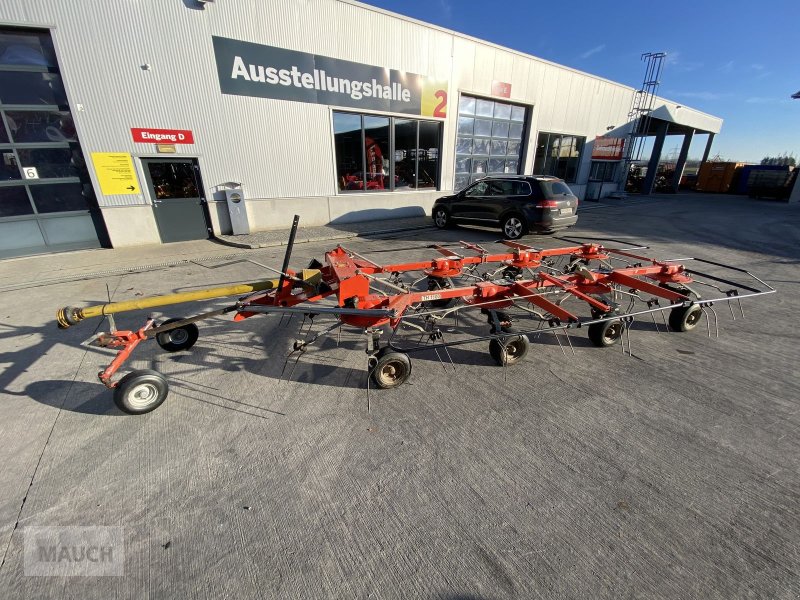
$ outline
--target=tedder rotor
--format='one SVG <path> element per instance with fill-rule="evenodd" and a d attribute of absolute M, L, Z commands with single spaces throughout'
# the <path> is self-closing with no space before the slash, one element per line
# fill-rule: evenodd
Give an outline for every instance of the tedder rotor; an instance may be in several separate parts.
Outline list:
<path fill-rule="evenodd" d="M 590 341 L 599 348 L 620 344 L 630 354 L 630 327 L 636 318 L 650 318 L 659 331 L 658 315 L 666 331 L 683 332 L 693 330 L 705 319 L 708 334 L 718 332 L 716 304 L 727 303 L 734 320 L 733 302 L 744 317 L 741 299 L 775 292 L 773 288 L 744 269 L 696 258 L 658 260 L 634 253 L 645 248 L 607 248 L 595 242 L 543 250 L 513 241 L 499 241 L 497 253 L 475 243 L 424 246 L 439 255 L 415 262 L 381 264 L 339 245 L 300 272 L 288 269 L 299 218 L 295 217 L 279 278 L 231 286 L 82 308 L 65 307 L 57 312 L 59 328 L 67 328 L 88 317 L 108 316 L 111 331 L 93 336 L 91 345 L 119 349 L 113 361 L 98 375 L 101 383 L 114 390 L 114 401 L 121 410 L 134 414 L 149 412 L 166 400 L 169 387 L 167 379 L 155 370 L 136 370 L 115 381 L 114 376 L 141 341 L 154 338 L 167 353 L 190 349 L 199 338 L 198 321 L 230 313 L 237 322 L 263 313 L 300 314 L 313 318 L 322 314 L 333 318 L 333 323 L 314 335 L 295 341 L 292 353 L 302 354 L 316 339 L 346 325 L 365 332 L 368 383 L 384 389 L 398 387 L 411 376 L 411 354 L 427 349 L 448 356 L 450 346 L 487 341 L 490 357 L 501 367 L 517 363 L 528 353 L 531 336 L 550 332 L 564 351 L 563 337 L 571 347 L 569 333 L 586 329 Z M 160 323 L 151 315 L 138 330 L 116 330 L 113 318 L 115 313 L 228 296 L 239 296 L 233 304 L 183 319 L 170 319 Z M 382 345 L 381 334 L 388 331 L 388 339 Z"/>

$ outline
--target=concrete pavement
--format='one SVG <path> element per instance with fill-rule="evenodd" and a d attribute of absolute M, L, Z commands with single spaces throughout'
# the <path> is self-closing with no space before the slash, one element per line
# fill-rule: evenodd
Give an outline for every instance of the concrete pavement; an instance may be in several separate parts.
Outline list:
<path fill-rule="evenodd" d="M 73 274 L 61 283 L 0 292 L 0 557 L 1 598 L 620 598 L 797 598 L 800 594 L 800 456 L 796 316 L 800 307 L 800 208 L 784 204 L 723 196 L 681 195 L 586 211 L 568 237 L 596 237 L 650 245 L 657 256 L 701 256 L 750 269 L 780 290 L 778 294 L 744 303 L 747 320 L 720 320 L 721 338 L 709 340 L 704 331 L 660 335 L 642 325 L 632 336 L 635 359 L 575 340 L 576 356 L 565 357 L 553 340 L 536 340 L 523 364 L 505 370 L 493 365 L 482 343 L 450 349 L 457 371 L 446 373 L 435 356 L 415 355 L 411 381 L 395 390 L 371 392 L 368 412 L 361 336 L 352 330 L 323 342 L 280 375 L 300 321 L 281 327 L 275 316 L 234 323 L 222 318 L 209 321 L 192 351 L 164 355 L 154 343 L 141 346 L 129 368 L 155 368 L 168 375 L 172 394 L 154 413 L 133 418 L 120 413 L 95 377 L 111 353 L 77 346 L 102 323 L 90 320 L 64 332 L 55 329 L 54 314 L 60 305 L 104 302 L 107 286 L 115 300 L 263 277 L 257 262 L 278 266 L 283 247 L 229 253 L 207 243 L 135 255 L 88 253 L 86 261 L 68 255 L 0 262 L 0 282 Z M 113 524 L 126 530 L 124 577 L 25 577 L 22 564 L 26 527 Z M 408 261 L 426 252 L 400 248 L 461 239 L 484 242 L 497 238 L 497 231 L 464 228 L 445 232 L 426 230 L 353 239 L 346 246 L 368 256 Z M 293 265 L 302 266 L 336 242 L 298 244 Z M 532 245 L 552 246 L 564 243 L 549 236 L 529 236 Z M 136 327 L 144 315 L 120 316 L 119 327 Z M 163 258 L 164 265 L 134 272 L 125 270 Z M 170 307 L 169 317 L 193 312 L 194 307 Z"/>

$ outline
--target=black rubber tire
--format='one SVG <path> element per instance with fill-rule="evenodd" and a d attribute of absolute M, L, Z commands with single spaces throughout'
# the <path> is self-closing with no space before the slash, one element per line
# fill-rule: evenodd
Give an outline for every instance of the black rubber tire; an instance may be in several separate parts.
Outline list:
<path fill-rule="evenodd" d="M 506 239 L 515 240 L 519 239 L 527 233 L 527 226 L 523 218 L 517 214 L 512 214 L 505 217 L 501 223 L 501 227 L 503 235 Z"/>
<path fill-rule="evenodd" d="M 602 322 L 590 324 L 588 328 L 588 337 L 593 344 L 598 347 L 609 347 L 618 343 L 624 330 L 624 326 L 620 320 L 610 320 Z"/>
<path fill-rule="evenodd" d="M 504 338 L 503 343 L 498 339 L 491 339 L 489 345 L 489 353 L 493 360 L 500 366 L 511 365 L 517 363 L 527 354 L 529 347 L 529 342 L 526 336 L 522 335 L 517 335 Z"/>
<path fill-rule="evenodd" d="M 436 277 L 428 277 L 427 282 L 427 291 L 437 291 L 451 288 L 452 284 L 449 280 Z M 440 309 L 448 308 L 456 303 L 456 299 L 452 298 L 444 298 L 446 299 L 431 300 L 424 302 L 424 306 L 429 308 Z"/>
<path fill-rule="evenodd" d="M 668 322 L 670 327 L 673 331 L 680 332 L 690 331 L 696 328 L 700 321 L 702 316 L 702 310 L 699 305 L 694 304 L 687 306 L 682 306 L 674 308 L 670 311 Z"/>
<path fill-rule="evenodd" d="M 389 351 L 384 348 L 376 354 L 376 361 L 370 371 L 370 375 L 376 387 L 383 389 L 391 389 L 403 384 L 410 376 L 412 367 L 410 358 L 404 353 L 393 351 Z"/>
<path fill-rule="evenodd" d="M 452 220 L 449 212 L 446 208 L 442 207 L 437 207 L 433 213 L 433 218 L 435 226 L 440 229 L 447 229 L 455 227 L 455 225 Z"/>
<path fill-rule="evenodd" d="M 169 392 L 169 385 L 165 377 L 159 372 L 149 369 L 144 369 L 131 372 L 126 375 L 119 381 L 114 389 L 113 398 L 117 407 L 124 412 L 130 414 L 143 414 L 154 410 L 164 402 Z"/>
<path fill-rule="evenodd" d="M 190 323 L 181 327 L 159 333 L 156 336 L 156 340 L 160 347 L 168 352 L 175 352 L 191 348 L 197 342 L 199 335 L 199 329 L 195 323 Z M 182 319 L 173 318 L 166 321 L 160 325 L 165 325 L 182 320 Z"/>

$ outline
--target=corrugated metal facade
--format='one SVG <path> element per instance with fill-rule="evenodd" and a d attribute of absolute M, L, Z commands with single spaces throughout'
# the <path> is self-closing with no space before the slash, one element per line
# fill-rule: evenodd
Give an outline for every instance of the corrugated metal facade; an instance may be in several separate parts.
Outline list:
<path fill-rule="evenodd" d="M 154 145 L 133 143 L 130 127 L 185 129 L 194 131 L 195 144 L 178 146 L 178 155 L 198 157 L 208 199 L 221 200 L 220 183 L 241 182 L 259 227 L 284 227 L 295 212 L 301 212 L 307 225 L 378 207 L 422 206 L 426 211 L 441 192 L 404 192 L 337 195 L 330 106 L 221 94 L 211 36 L 220 36 L 409 72 L 449 82 L 449 99 L 441 162 L 441 190 L 453 189 L 458 94 L 489 96 L 494 79 L 512 84 L 511 101 L 531 106 L 524 171 L 531 173 L 538 131 L 586 136 L 588 142 L 611 126 L 624 126 L 634 89 L 347 0 L 222 0 L 204 5 L 188 0 L 78 0 L 66 3 L 49 0 L 7 0 L 0 4 L 0 24 L 50 28 L 84 152 L 131 152 L 135 157 L 154 156 Z M 92 172 L 101 207 L 148 206 L 148 195 L 101 196 Z M 228 229 L 224 203 L 211 210 L 216 231 Z M 582 193 L 590 162 L 589 153 L 582 159 L 576 190 Z M 699 113 L 707 124 L 719 131 L 721 120 Z M 108 226 L 115 245 L 126 243 Z M 145 180 L 137 161 L 141 183 Z"/>

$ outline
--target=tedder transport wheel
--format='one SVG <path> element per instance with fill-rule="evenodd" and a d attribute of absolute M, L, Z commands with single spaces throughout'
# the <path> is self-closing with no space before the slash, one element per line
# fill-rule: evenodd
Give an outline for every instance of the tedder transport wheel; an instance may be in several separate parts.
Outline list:
<path fill-rule="evenodd" d="M 175 352 L 191 348 L 197 341 L 199 334 L 199 330 L 196 324 L 190 323 L 181 327 L 159 333 L 156 336 L 156 340 L 160 347 L 168 352 Z M 166 321 L 160 325 L 165 325 L 182 320 L 173 318 Z"/>
<path fill-rule="evenodd" d="M 618 320 L 610 320 L 602 322 L 590 324 L 588 328 L 588 336 L 590 340 L 595 346 L 602 347 L 608 347 L 617 343 L 621 338 L 624 328 L 622 322 Z"/>
<path fill-rule="evenodd" d="M 670 326 L 674 331 L 681 332 L 692 331 L 698 324 L 702 316 L 702 310 L 700 306 L 695 304 L 685 307 L 676 307 L 671 310 L 668 321 Z"/>
<path fill-rule="evenodd" d="M 449 279 L 437 277 L 429 276 L 427 280 L 427 291 L 433 291 L 449 289 L 453 286 L 449 280 Z M 455 304 L 456 300 L 452 298 L 445 298 L 447 299 L 430 300 L 425 302 L 424 305 L 430 308 L 440 308 L 438 309 L 448 308 L 454 304 Z"/>
<path fill-rule="evenodd" d="M 411 360 L 405 353 L 389 351 L 384 353 L 378 353 L 375 365 L 371 370 L 371 376 L 376 386 L 383 389 L 389 389 L 399 386 L 407 380 L 411 372 Z"/>
<path fill-rule="evenodd" d="M 505 349 L 498 339 L 491 339 L 489 346 L 489 352 L 493 360 L 500 366 L 509 365 L 514 364 L 523 358 L 528 352 L 529 344 L 527 337 L 523 335 L 506 337 L 504 341 Z"/>
<path fill-rule="evenodd" d="M 149 412 L 161 405 L 168 395 L 169 387 L 167 380 L 161 373 L 148 369 L 144 369 L 131 372 L 123 377 L 114 389 L 113 398 L 118 408 L 124 412 L 131 414 L 141 414 Z"/>

